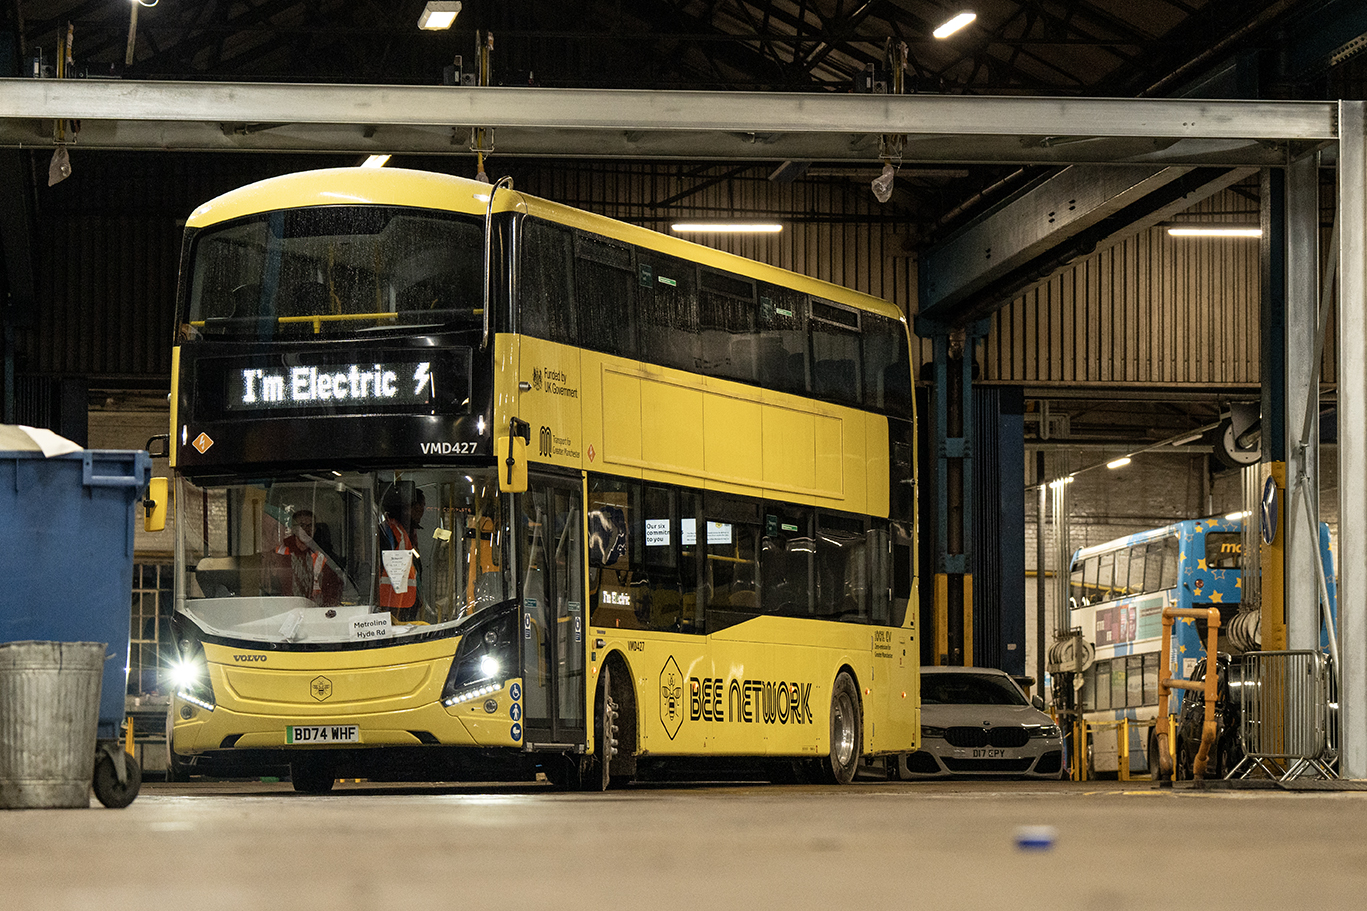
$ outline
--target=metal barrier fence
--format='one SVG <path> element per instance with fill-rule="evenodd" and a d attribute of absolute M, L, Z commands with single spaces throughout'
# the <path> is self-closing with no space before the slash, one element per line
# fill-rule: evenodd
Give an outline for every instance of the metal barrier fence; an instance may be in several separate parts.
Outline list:
<path fill-rule="evenodd" d="M 1336 735 L 1330 710 L 1332 689 L 1329 661 L 1323 653 L 1311 650 L 1251 652 L 1242 657 L 1242 681 L 1238 683 L 1241 733 L 1246 756 L 1228 777 L 1246 778 L 1257 769 L 1271 778 L 1285 780 L 1312 775 L 1325 778 L 1337 778 L 1334 768 L 1337 757 Z"/>

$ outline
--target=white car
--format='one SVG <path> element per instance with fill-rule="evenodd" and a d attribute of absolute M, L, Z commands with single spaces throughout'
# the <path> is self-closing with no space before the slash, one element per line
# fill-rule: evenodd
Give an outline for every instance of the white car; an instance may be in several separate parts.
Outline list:
<path fill-rule="evenodd" d="M 1037 696 L 1032 702 L 1010 676 L 1001 670 L 969 667 L 938 667 L 921 669 L 921 750 L 899 757 L 900 778 L 975 776 L 1060 779 L 1064 774 L 1062 737 L 1058 725 L 1042 711 L 1043 703 Z"/>

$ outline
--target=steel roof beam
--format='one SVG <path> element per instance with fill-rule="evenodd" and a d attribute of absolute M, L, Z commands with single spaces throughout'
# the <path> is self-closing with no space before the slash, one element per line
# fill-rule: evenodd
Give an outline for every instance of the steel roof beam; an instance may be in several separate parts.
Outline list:
<path fill-rule="evenodd" d="M 904 133 L 916 136 L 1011 136 L 1028 145 L 1029 138 L 1139 138 L 1327 142 L 1337 138 L 1337 112 L 1332 102 L 1133 99 L 1014 98 L 978 96 L 826 94 L 710 91 L 579 90 L 547 88 L 327 85 L 312 84 L 0 79 L 0 110 L 4 121 L 68 119 L 129 122 L 338 124 L 428 126 L 479 126 L 547 129 L 836 134 Z"/>
<path fill-rule="evenodd" d="M 922 255 L 920 265 L 918 325 L 964 326 L 982 319 L 1009 303 L 1016 295 L 1045 280 L 1067 262 L 1159 222 L 1254 172 L 1250 169 L 1180 168 L 1134 168 L 1069 168 L 1030 187 Z"/>

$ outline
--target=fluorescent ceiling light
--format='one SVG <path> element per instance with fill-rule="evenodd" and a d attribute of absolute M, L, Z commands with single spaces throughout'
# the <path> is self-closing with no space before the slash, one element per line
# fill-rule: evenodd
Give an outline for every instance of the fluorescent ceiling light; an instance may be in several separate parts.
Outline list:
<path fill-rule="evenodd" d="M 679 233 L 780 233 L 783 225 L 776 223 L 720 223 L 676 223 L 670 226 L 672 231 Z"/>
<path fill-rule="evenodd" d="M 360 166 L 366 168 L 381 168 L 388 162 L 391 156 L 388 154 L 378 154 L 369 156 Z"/>
<path fill-rule="evenodd" d="M 1262 237 L 1262 228 L 1242 226 L 1223 226 L 1215 225 L 1205 226 L 1188 225 L 1184 226 L 1169 226 L 1167 231 L 1170 236 L 1179 237 Z"/>
<path fill-rule="evenodd" d="M 450 28 L 461 9 L 461 2 L 442 2 L 442 0 L 430 0 L 426 4 L 418 23 L 418 28 L 426 30 L 442 30 Z"/>
<path fill-rule="evenodd" d="M 1131 458 L 1127 456 L 1124 456 L 1107 463 L 1106 468 L 1114 470 L 1129 465 L 1131 462 Z"/>
<path fill-rule="evenodd" d="M 961 12 L 934 30 L 932 34 L 936 39 L 944 39 L 957 32 L 976 20 L 976 14 L 971 12 Z"/>
<path fill-rule="evenodd" d="M 1250 516 L 1250 511 L 1241 511 L 1239 512 L 1235 512 L 1229 513 L 1224 516 L 1224 519 L 1228 521 L 1234 521 Z"/>

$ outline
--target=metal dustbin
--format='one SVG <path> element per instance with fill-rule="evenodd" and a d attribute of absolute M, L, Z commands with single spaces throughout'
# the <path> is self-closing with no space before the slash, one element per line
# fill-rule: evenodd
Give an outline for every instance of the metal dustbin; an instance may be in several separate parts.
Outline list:
<path fill-rule="evenodd" d="M 96 744 L 92 748 L 94 794 L 107 806 L 122 807 L 132 802 L 140 786 L 142 773 L 135 760 L 125 753 L 119 738 L 125 719 L 135 519 L 151 472 L 151 456 L 142 450 L 87 450 L 48 431 L 0 424 L 0 580 L 0 643 L 106 643 L 98 705 Z M 8 729 L 0 718 L 0 733 Z"/>
<path fill-rule="evenodd" d="M 105 643 L 28 642 L 0 643 L 0 809 L 88 807 L 96 755 L 96 739 L 106 648 Z"/>

